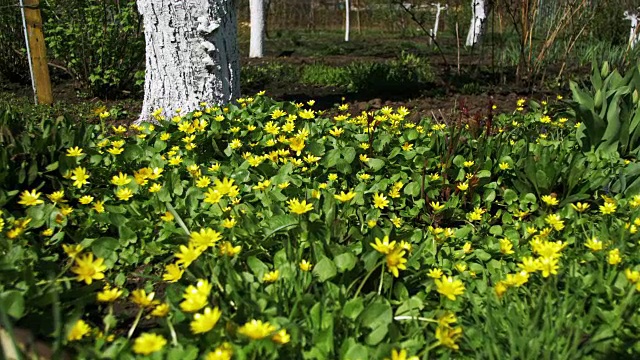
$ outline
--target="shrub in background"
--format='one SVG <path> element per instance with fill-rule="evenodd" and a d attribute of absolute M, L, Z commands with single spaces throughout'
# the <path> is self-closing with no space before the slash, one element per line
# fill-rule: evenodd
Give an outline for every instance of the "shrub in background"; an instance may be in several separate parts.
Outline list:
<path fill-rule="evenodd" d="M 28 83 L 29 79 L 29 71 L 24 39 L 23 26 L 22 27 L 20 7 L 14 6 L 17 2 L 13 0 L 0 0 L 0 45 L 0 76 L 11 82 L 24 83 Z"/>
<path fill-rule="evenodd" d="M 44 25 L 49 56 L 62 64 L 70 75 L 88 89 L 91 95 L 110 98 L 119 97 L 125 92 L 139 90 L 144 78 L 145 42 L 141 16 L 138 13 L 135 0 L 51 0 L 43 4 L 43 15 L 46 19 Z"/>

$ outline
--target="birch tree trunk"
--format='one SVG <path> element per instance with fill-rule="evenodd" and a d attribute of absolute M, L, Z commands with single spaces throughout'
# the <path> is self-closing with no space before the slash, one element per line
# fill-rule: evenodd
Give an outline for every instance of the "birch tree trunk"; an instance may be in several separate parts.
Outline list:
<path fill-rule="evenodd" d="M 151 115 L 155 110 L 164 109 L 158 114 L 167 118 L 174 116 L 176 109 L 180 108 L 185 112 L 192 111 L 198 108 L 201 102 L 212 104 L 223 104 L 239 97 L 239 56 L 237 46 L 237 33 L 234 0 L 137 0 L 138 8 L 144 19 L 146 50 L 145 96 L 139 122 L 152 120 Z"/>
<path fill-rule="evenodd" d="M 625 10 L 624 15 L 624 19 L 631 21 L 629 40 L 629 45 L 633 50 L 640 40 L 640 35 L 638 32 L 638 28 L 637 30 L 639 20 L 637 14 L 632 14 Z"/>
<path fill-rule="evenodd" d="M 249 58 L 259 58 L 263 57 L 264 26 L 264 0 L 250 0 L 250 23 L 251 28 L 250 33 L 250 45 Z"/>
<path fill-rule="evenodd" d="M 466 40 L 466 46 L 472 46 L 476 44 L 480 39 L 481 34 L 484 22 L 486 18 L 485 0 L 471 0 L 472 8 L 472 15 L 470 27 Z"/>
<path fill-rule="evenodd" d="M 439 27 L 439 22 L 440 18 L 441 10 L 445 9 L 446 10 L 447 9 L 447 5 L 443 6 L 439 3 L 435 3 L 437 4 L 431 4 L 431 5 L 436 7 L 436 15 L 433 29 L 431 34 L 433 38 L 433 39 L 437 39 L 437 35 Z"/>
<path fill-rule="evenodd" d="M 345 42 L 348 42 L 350 37 L 349 35 L 350 29 L 350 2 L 349 0 L 345 0 Z"/>

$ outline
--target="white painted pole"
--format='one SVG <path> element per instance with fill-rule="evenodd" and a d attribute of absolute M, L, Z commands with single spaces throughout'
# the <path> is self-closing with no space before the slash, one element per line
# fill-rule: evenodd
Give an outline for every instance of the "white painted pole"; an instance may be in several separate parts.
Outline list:
<path fill-rule="evenodd" d="M 34 96 L 34 100 L 37 104 L 37 97 L 33 70 L 33 66 L 31 56 L 29 43 L 27 27 L 25 13 L 25 9 L 23 0 L 20 0 L 20 6 L 23 25 L 25 41 L 25 43 L 27 54 L 29 68 L 32 87 Z"/>
<path fill-rule="evenodd" d="M 624 19 L 632 21 L 631 22 L 630 27 L 629 44 L 632 49 L 636 47 L 635 46 L 638 42 L 637 25 L 638 27 L 638 15 L 636 14 L 631 14 L 625 10 L 624 15 Z"/>
<path fill-rule="evenodd" d="M 264 0 L 250 0 L 250 45 L 249 58 L 259 58 L 263 57 L 264 26 Z"/>
<path fill-rule="evenodd" d="M 345 0 L 345 42 L 349 41 L 350 21 L 350 4 L 349 0 Z"/>

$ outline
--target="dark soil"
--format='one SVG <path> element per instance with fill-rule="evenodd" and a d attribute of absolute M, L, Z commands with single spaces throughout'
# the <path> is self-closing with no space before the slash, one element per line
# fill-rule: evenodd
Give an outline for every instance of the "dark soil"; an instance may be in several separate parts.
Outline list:
<path fill-rule="evenodd" d="M 268 95 L 278 100 L 304 102 L 312 99 L 316 100 L 315 108 L 321 110 L 333 108 L 337 104 L 345 102 L 349 104 L 352 112 L 378 109 L 384 106 L 405 106 L 418 116 L 434 116 L 445 117 L 452 112 L 466 108 L 471 114 L 484 113 L 495 104 L 500 112 L 510 112 L 515 110 L 517 98 L 533 98 L 541 100 L 554 97 L 559 93 L 567 96 L 567 89 L 559 89 L 555 91 L 533 89 L 515 80 L 514 69 L 500 69 L 492 68 L 490 63 L 478 64 L 478 56 L 460 56 L 460 74 L 457 69 L 457 56 L 443 56 L 431 53 L 429 60 L 435 73 L 435 81 L 426 88 L 410 93 L 383 93 L 363 94 L 351 93 L 339 88 L 310 86 L 301 84 L 282 82 L 276 79 L 260 89 L 242 89 L 244 95 L 250 95 L 264 89 Z M 79 84 L 71 80 L 58 77 L 53 82 L 54 97 L 56 102 L 69 106 L 79 106 L 96 109 L 104 105 L 108 110 L 115 107 L 121 110 L 120 120 L 126 122 L 136 120 L 141 107 L 142 94 L 133 94 L 126 98 L 114 100 L 88 97 Z M 243 59 L 241 64 L 257 66 L 269 62 L 282 62 L 297 66 L 319 62 L 329 65 L 340 66 L 359 61 L 387 61 L 388 57 L 376 56 L 349 56 L 341 55 L 317 57 L 303 57 L 294 55 L 289 57 L 267 57 L 260 59 Z M 0 102 L 6 99 L 17 99 L 26 102 L 32 101 L 31 87 L 27 84 L 16 84 L 0 82 Z"/>

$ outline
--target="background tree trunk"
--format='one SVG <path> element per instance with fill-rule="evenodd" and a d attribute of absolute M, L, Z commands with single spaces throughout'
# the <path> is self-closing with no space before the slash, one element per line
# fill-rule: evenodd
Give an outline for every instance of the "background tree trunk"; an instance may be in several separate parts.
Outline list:
<path fill-rule="evenodd" d="M 624 18 L 625 20 L 629 20 L 631 22 L 630 26 L 629 45 L 632 49 L 636 46 L 640 39 L 640 35 L 638 35 L 638 28 L 637 30 L 639 20 L 637 14 L 628 12 L 629 11 L 625 11 L 624 14 Z"/>
<path fill-rule="evenodd" d="M 345 42 L 348 42 L 350 38 L 350 2 L 349 0 L 345 0 Z"/>
<path fill-rule="evenodd" d="M 264 28 L 264 0 L 250 0 L 250 21 L 251 25 L 250 34 L 250 45 L 249 58 L 259 58 L 263 57 Z"/>
<path fill-rule="evenodd" d="M 237 32 L 234 0 L 184 0 L 179 2 L 172 0 L 137 0 L 138 8 L 144 19 L 146 47 L 146 65 L 144 102 L 139 121 L 148 121 L 153 111 L 162 108 L 161 116 L 170 117 L 175 114 L 175 109 L 180 108 L 185 112 L 197 109 L 201 101 L 211 104 L 223 104 L 239 97 L 239 55 L 237 47 Z"/>
<path fill-rule="evenodd" d="M 483 24 L 487 16 L 487 11 L 486 7 L 485 0 L 471 0 L 472 6 L 472 15 L 470 27 L 467 37 L 466 42 L 466 46 L 472 46 L 476 44 L 480 39 L 483 27 Z"/>

